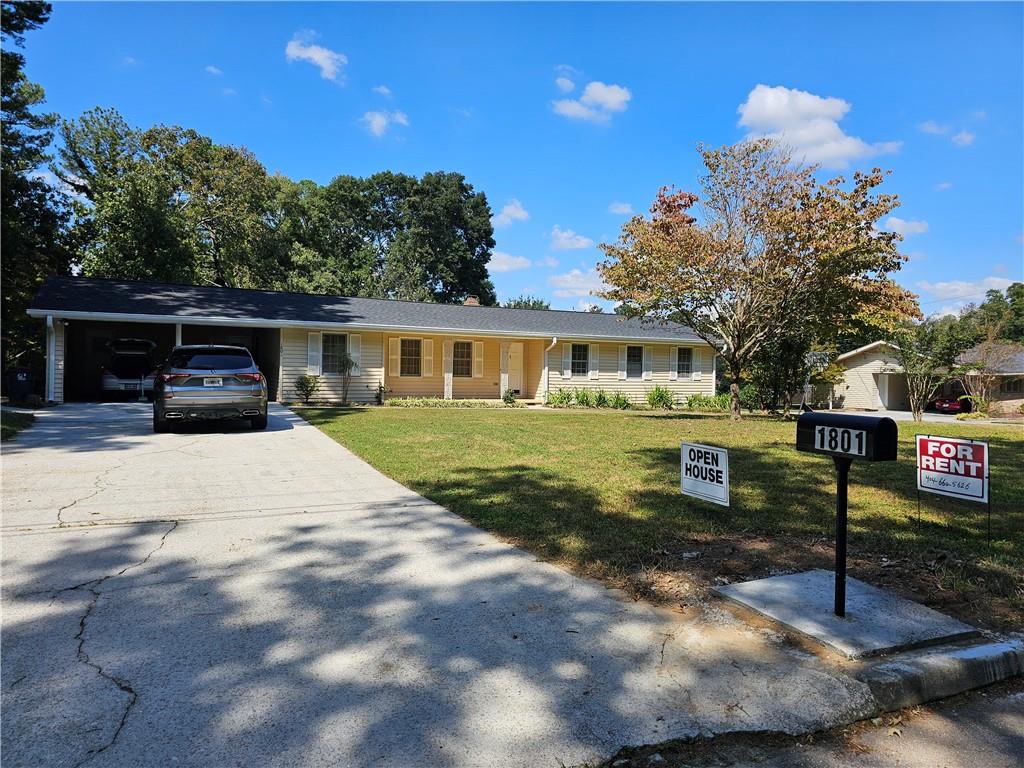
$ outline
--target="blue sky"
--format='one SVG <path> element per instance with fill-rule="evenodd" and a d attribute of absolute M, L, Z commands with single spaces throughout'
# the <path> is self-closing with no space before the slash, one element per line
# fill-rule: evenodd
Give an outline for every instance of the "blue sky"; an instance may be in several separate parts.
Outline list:
<path fill-rule="evenodd" d="M 728 144 L 751 134 L 779 134 L 808 159 L 822 161 L 832 173 L 880 165 L 894 172 L 885 186 L 904 202 L 889 225 L 907 235 L 902 249 L 912 257 L 897 279 L 920 295 L 925 312 L 949 311 L 993 288 L 1024 278 L 1024 64 L 1021 3 L 1010 4 L 469 4 L 57 4 L 48 25 L 27 37 L 28 73 L 46 88 L 50 108 L 70 117 L 97 105 L 117 107 L 133 125 L 179 124 L 253 151 L 270 171 L 325 182 L 342 173 L 459 171 L 488 196 L 495 214 L 497 249 L 491 272 L 501 299 L 527 292 L 549 299 L 556 308 L 575 308 L 595 300 L 597 243 L 614 239 L 630 211 L 645 212 L 660 185 L 694 189 L 700 171 L 696 143 Z"/>

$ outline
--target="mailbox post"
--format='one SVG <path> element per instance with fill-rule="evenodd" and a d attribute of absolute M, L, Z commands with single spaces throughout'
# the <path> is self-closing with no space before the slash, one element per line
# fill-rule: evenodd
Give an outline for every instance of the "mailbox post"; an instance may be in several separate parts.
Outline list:
<path fill-rule="evenodd" d="M 897 456 L 897 426 L 891 418 L 852 414 L 839 414 L 832 412 L 806 412 L 799 416 L 797 424 L 797 450 L 832 455 L 837 475 L 836 510 L 835 596 L 834 611 L 837 616 L 845 617 L 848 495 L 848 477 L 852 461 L 858 458 L 870 461 L 894 461 Z"/>

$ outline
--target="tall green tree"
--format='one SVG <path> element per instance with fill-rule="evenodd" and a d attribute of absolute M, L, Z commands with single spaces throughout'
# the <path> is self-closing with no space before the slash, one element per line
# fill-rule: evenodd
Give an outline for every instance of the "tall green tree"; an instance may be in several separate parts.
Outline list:
<path fill-rule="evenodd" d="M 907 382 L 909 404 L 915 421 L 921 421 L 927 404 L 935 395 L 943 384 L 960 376 L 963 370 L 957 365 L 957 358 L 975 342 L 970 330 L 956 318 L 948 316 L 940 318 L 929 318 L 919 323 L 905 323 L 889 336 L 888 340 L 894 345 L 899 367 L 891 372 L 904 374 Z"/>
<path fill-rule="evenodd" d="M 0 125 L 0 234 L 3 343 L 5 366 L 14 363 L 39 367 L 42 363 L 45 336 L 40 323 L 26 316 L 25 311 L 34 293 L 46 276 L 69 273 L 72 258 L 64 242 L 64 228 L 67 220 L 66 197 L 61 191 L 47 184 L 42 175 L 57 117 L 38 110 L 45 101 L 44 90 L 39 84 L 29 81 L 24 72 L 25 57 L 16 49 L 24 46 L 24 33 L 38 28 L 48 20 L 52 7 L 46 2 L 12 2 L 5 0 L 0 7 L 2 26 L 2 121 Z"/>
<path fill-rule="evenodd" d="M 507 308 L 530 309 L 550 310 L 550 303 L 540 298 L 524 294 L 508 300 L 502 305 Z"/>

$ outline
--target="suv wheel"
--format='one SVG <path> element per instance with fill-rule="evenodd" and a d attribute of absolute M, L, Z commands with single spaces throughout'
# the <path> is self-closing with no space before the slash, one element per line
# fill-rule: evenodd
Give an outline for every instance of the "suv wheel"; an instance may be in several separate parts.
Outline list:
<path fill-rule="evenodd" d="M 250 421 L 251 428 L 257 430 L 262 430 L 266 428 L 268 423 L 268 417 L 266 413 L 264 413 L 260 416 L 251 418 Z"/>
<path fill-rule="evenodd" d="M 154 433 L 166 433 L 170 431 L 170 423 L 165 419 L 159 418 L 154 411 L 153 420 L 153 429 Z"/>

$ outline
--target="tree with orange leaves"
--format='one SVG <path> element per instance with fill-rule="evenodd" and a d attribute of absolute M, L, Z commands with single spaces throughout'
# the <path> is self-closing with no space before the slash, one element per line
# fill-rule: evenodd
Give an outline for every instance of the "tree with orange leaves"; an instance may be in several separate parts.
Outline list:
<path fill-rule="evenodd" d="M 627 311 L 654 321 L 671 319 L 683 323 L 718 350 L 729 370 L 732 418 L 740 418 L 739 393 L 741 376 L 767 340 L 794 332 L 826 342 L 865 315 L 917 313 L 912 295 L 897 287 L 889 277 L 906 259 L 896 250 L 900 235 L 878 230 L 876 223 L 899 205 L 897 196 L 875 192 L 885 177 L 880 169 L 854 175 L 851 189 L 840 176 L 821 183 L 814 176 L 817 167 L 796 165 L 787 151 L 771 139 L 759 139 L 720 148 L 698 147 L 708 173 L 700 180 L 700 195 L 668 188 L 660 190 L 652 206 L 650 219 L 638 215 L 625 224 L 618 242 L 600 245 L 606 257 L 598 269 L 608 288 L 601 296 L 624 304 Z"/>

